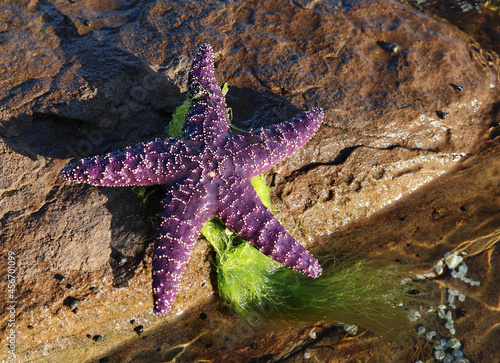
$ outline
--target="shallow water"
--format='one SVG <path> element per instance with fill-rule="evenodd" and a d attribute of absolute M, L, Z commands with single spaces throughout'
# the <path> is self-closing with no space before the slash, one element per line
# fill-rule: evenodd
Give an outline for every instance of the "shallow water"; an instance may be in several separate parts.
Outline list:
<path fill-rule="evenodd" d="M 481 0 L 477 1 L 471 0 L 409 0 L 410 4 L 434 14 L 456 26 L 474 39 L 485 49 L 489 49 L 500 54 L 500 0 Z"/>

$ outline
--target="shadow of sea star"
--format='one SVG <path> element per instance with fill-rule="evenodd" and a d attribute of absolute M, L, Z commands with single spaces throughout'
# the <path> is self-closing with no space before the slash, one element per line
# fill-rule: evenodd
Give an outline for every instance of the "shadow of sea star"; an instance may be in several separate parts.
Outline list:
<path fill-rule="evenodd" d="M 104 155 L 83 159 L 73 165 L 66 166 L 60 173 L 66 180 L 103 186 L 163 185 L 164 193 L 159 214 L 152 271 L 154 307 L 154 313 L 164 315 L 171 307 L 192 248 L 204 224 L 209 218 L 217 216 L 228 226 L 269 257 L 308 276 L 319 277 L 322 271 L 318 262 L 307 250 L 292 237 L 261 202 L 251 184 L 250 180 L 283 160 L 306 143 L 320 126 L 323 118 L 323 111 L 317 108 L 297 117 L 291 121 L 237 135 L 229 133 L 229 117 L 224 97 L 214 75 L 213 53 L 209 44 L 202 44 L 199 49 L 189 74 L 188 83 L 188 96 L 192 102 L 187 115 L 181 139 L 174 138 L 158 139 Z"/>

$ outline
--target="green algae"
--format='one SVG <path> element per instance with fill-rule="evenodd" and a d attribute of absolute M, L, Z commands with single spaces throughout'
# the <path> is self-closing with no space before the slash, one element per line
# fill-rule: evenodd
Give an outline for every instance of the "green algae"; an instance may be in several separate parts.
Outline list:
<path fill-rule="evenodd" d="M 216 252 L 217 281 L 219 293 L 226 306 L 237 315 L 253 325 L 262 324 L 271 321 L 301 322 L 311 324 L 320 321 L 349 323 L 362 327 L 379 335 L 384 335 L 411 330 L 411 323 L 407 316 L 412 309 L 417 309 L 425 300 L 414 294 L 419 284 L 403 278 L 405 275 L 402 267 L 395 264 L 356 258 L 352 256 L 338 256 L 319 259 L 323 269 L 323 274 L 315 280 L 274 261 L 234 234 L 230 234 L 219 219 L 211 219 L 204 227 L 202 232 Z"/>
<path fill-rule="evenodd" d="M 344 255 L 319 259 L 324 271 L 320 278 L 313 279 L 282 265 L 263 254 L 244 240 L 227 229 L 219 218 L 212 218 L 204 224 L 201 233 L 215 249 L 218 292 L 226 306 L 237 315 L 251 324 L 265 324 L 270 321 L 302 322 L 311 324 L 320 321 L 349 323 L 357 325 L 381 335 L 393 332 L 407 331 L 412 328 L 407 316 L 408 312 L 423 301 L 407 292 L 415 289 L 415 283 L 411 282 L 401 283 L 404 273 L 399 265 L 366 260 Z M 182 129 L 192 100 L 188 98 L 177 108 L 167 129 L 168 136 L 182 138 Z M 273 212 L 269 187 L 266 183 L 264 174 L 251 179 L 252 185 L 264 205 Z M 137 187 L 135 191 L 144 202 L 152 193 L 148 191 L 148 187 Z M 226 82 L 222 88 L 223 96 L 227 94 L 228 88 Z"/>

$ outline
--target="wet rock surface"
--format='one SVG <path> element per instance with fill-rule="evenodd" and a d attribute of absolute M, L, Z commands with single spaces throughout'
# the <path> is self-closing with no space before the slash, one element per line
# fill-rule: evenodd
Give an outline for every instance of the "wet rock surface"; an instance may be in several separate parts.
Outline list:
<path fill-rule="evenodd" d="M 172 312 L 165 318 L 153 317 L 150 278 L 153 227 L 140 216 L 139 198 L 128 188 L 101 188 L 65 183 L 57 177 L 60 169 L 72 158 L 95 155 L 162 136 L 171 114 L 185 98 L 187 73 L 198 44 L 209 41 L 216 53 L 216 77 L 229 84 L 228 105 L 232 108 L 236 127 L 247 129 L 288 120 L 301 111 L 318 106 L 326 110 L 324 125 L 307 145 L 267 175 L 281 220 L 293 235 L 321 255 L 352 247 L 368 255 L 396 259 L 420 266 L 431 264 L 462 242 L 493 232 L 499 226 L 498 57 L 485 51 L 457 29 L 400 3 L 356 1 L 343 2 L 287 1 L 207 2 L 29 1 L 4 6 L 0 14 L 0 37 L 3 66 L 0 71 L 0 239 L 3 251 L 13 251 L 16 256 L 16 298 L 17 356 L 24 360 L 77 361 L 84 355 L 90 360 L 109 356 L 112 361 L 227 359 L 244 361 L 278 359 L 298 362 L 311 342 L 304 338 L 311 329 L 284 326 L 265 332 L 247 325 L 220 308 L 211 280 L 210 247 L 202 240 L 196 245 Z M 477 360 L 499 357 L 498 332 L 487 323 L 498 320 L 498 289 L 493 288 L 499 262 L 497 248 L 472 259 L 470 269 L 487 280 L 465 307 L 470 313 L 458 324 L 457 333 L 463 335 L 468 357 Z M 370 340 L 345 341 L 335 327 L 322 326 L 324 341 L 336 349 L 314 350 L 320 360 L 369 355 Z M 2 337 L 7 333 L 7 305 L 0 305 Z M 7 259 L 0 259 L 0 277 L 6 282 Z M 80 303 L 75 312 L 70 306 L 76 298 Z M 142 325 L 144 330 L 139 338 L 135 327 Z M 0 355 L 8 354 L 7 345 L 2 345 Z M 480 308 L 473 301 L 488 301 Z"/>

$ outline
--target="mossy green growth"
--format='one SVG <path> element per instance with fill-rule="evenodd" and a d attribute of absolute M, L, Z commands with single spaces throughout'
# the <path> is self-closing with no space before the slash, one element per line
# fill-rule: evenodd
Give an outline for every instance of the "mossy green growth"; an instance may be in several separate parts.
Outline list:
<path fill-rule="evenodd" d="M 414 283 L 400 284 L 404 272 L 394 264 L 371 261 L 349 257 L 339 257 L 320 260 L 323 270 L 323 275 L 316 279 L 307 277 L 272 260 L 226 228 L 218 218 L 212 218 L 204 226 L 201 232 L 214 248 L 216 255 L 217 282 L 219 293 L 227 306 L 240 317 L 255 325 L 265 319 L 297 321 L 312 323 L 322 320 L 355 324 L 379 334 L 409 330 L 411 325 L 406 317 L 408 310 L 422 303 L 421 299 L 407 293 L 411 289 L 415 290 Z M 167 130 L 169 136 L 181 138 L 184 122 L 192 100 L 188 98 L 182 105 L 178 107 Z M 250 180 L 263 204 L 272 211 L 270 189 L 263 174 Z M 227 84 L 224 84 L 222 90 L 224 97 L 228 91 Z M 139 191 L 140 195 L 147 197 L 147 193 Z"/>
<path fill-rule="evenodd" d="M 157 216 L 151 211 L 150 204 L 150 199 L 154 199 L 155 194 L 160 191 L 160 188 L 156 186 L 135 186 L 131 188 L 136 194 L 139 200 L 139 206 L 142 214 L 145 218 L 150 224 L 153 229 L 156 224 Z"/>
<path fill-rule="evenodd" d="M 267 184 L 265 180 L 265 174 L 261 174 L 251 179 L 251 183 L 264 206 L 273 212 L 273 209 L 271 201 L 270 192 L 270 188 Z"/>
<path fill-rule="evenodd" d="M 421 297 L 408 293 L 417 290 L 417 283 L 407 280 L 402 284 L 403 271 L 400 266 L 390 262 L 373 261 L 345 256 L 336 256 L 320 260 L 324 272 L 318 279 L 312 279 L 290 269 L 280 268 L 272 271 L 268 278 L 272 297 L 268 303 L 259 303 L 258 310 L 262 307 L 268 307 L 260 313 L 269 318 L 313 323 L 322 320 L 330 322 L 341 322 L 357 325 L 379 335 L 385 335 L 397 332 L 407 331 L 412 328 L 407 316 L 410 310 L 419 308 L 423 301 Z"/>
<path fill-rule="evenodd" d="M 204 226 L 202 233 L 213 246 L 216 252 L 217 283 L 220 295 L 230 310 L 251 324 L 275 321 L 304 322 L 310 324 L 320 321 L 340 322 L 358 325 L 379 335 L 385 335 L 411 330 L 411 324 L 407 317 L 409 310 L 418 307 L 424 300 L 407 292 L 418 288 L 416 283 L 409 281 L 401 283 L 404 273 L 398 265 L 344 256 L 320 260 L 324 272 L 319 278 L 313 279 L 274 261 L 234 234 L 228 233 L 223 224 L 217 219 L 213 219 Z"/>
<path fill-rule="evenodd" d="M 186 116 L 192 103 L 192 99 L 188 96 L 182 105 L 178 106 L 172 116 L 172 119 L 168 125 L 167 129 L 166 129 L 168 136 L 176 138 L 182 138 L 182 129 L 186 120 Z M 228 86 L 227 82 L 223 84 L 221 91 L 224 97 L 228 91 Z M 196 96 L 193 97 L 196 98 Z"/>
<path fill-rule="evenodd" d="M 167 134 L 171 137 L 182 138 L 182 129 L 184 125 L 187 113 L 192 102 L 189 96 L 183 103 L 183 104 L 177 107 L 167 128 Z"/>
<path fill-rule="evenodd" d="M 260 316 L 255 307 L 268 295 L 270 286 L 268 278 L 272 272 L 278 269 L 281 265 L 258 251 L 252 246 L 236 235 L 228 231 L 219 219 L 213 218 L 206 223 L 201 232 L 214 248 L 216 252 L 216 261 L 217 279 L 219 294 L 229 307 L 239 316 L 249 321 Z"/>
<path fill-rule="evenodd" d="M 229 89 L 228 84 L 229 83 L 225 82 L 222 87 L 221 90 L 222 93 L 224 97 L 227 95 Z"/>

